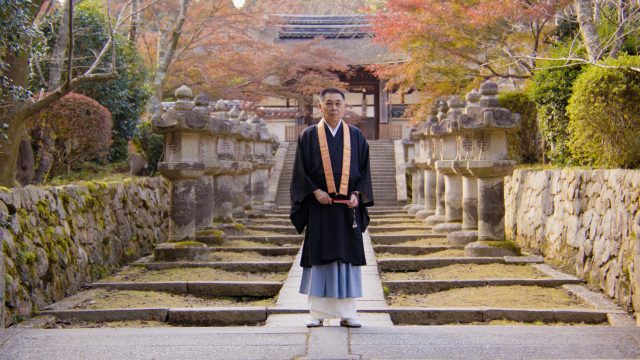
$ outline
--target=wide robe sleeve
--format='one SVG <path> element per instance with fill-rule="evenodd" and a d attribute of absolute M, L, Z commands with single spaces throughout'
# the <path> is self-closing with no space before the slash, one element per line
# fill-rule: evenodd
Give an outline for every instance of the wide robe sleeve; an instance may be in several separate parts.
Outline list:
<path fill-rule="evenodd" d="M 359 193 L 359 210 L 361 214 L 362 223 L 362 227 L 361 231 L 364 232 L 368 226 L 370 218 L 366 208 L 374 205 L 371 175 L 370 170 L 369 147 L 363 135 L 358 131 L 358 142 L 359 172 L 361 176 L 354 184 L 354 190 Z"/>
<path fill-rule="evenodd" d="M 308 141 L 303 141 L 303 137 L 309 137 L 309 133 L 312 132 L 312 128 L 308 128 L 307 130 L 302 132 L 298 138 L 296 154 L 292 174 L 292 180 L 290 188 L 291 203 L 290 218 L 298 233 L 302 233 L 307 223 L 309 208 L 309 201 L 312 201 L 309 197 L 318 187 L 310 177 L 309 174 L 310 149 L 303 146 L 308 145 Z"/>

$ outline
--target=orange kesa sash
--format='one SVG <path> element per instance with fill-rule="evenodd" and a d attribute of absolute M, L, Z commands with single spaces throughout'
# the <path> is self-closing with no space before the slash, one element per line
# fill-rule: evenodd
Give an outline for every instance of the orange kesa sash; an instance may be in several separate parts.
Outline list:
<path fill-rule="evenodd" d="M 318 122 L 317 130 L 320 148 L 320 152 L 326 181 L 329 194 L 335 193 L 347 196 L 348 194 L 348 185 L 350 168 L 351 152 L 351 148 L 349 127 L 342 119 L 343 135 L 343 148 L 342 171 L 339 192 L 336 190 L 335 183 L 327 141 L 325 129 L 325 120 Z"/>

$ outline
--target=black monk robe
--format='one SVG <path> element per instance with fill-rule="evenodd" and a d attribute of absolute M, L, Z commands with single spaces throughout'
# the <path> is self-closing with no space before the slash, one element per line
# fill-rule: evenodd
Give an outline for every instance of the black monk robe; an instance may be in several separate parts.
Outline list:
<path fill-rule="evenodd" d="M 291 211 L 290 218 L 299 233 L 306 229 L 300 266 L 308 268 L 314 265 L 328 264 L 338 260 L 358 266 L 366 265 L 362 236 L 369 223 L 369 217 L 366 207 L 373 205 L 373 197 L 369 161 L 369 149 L 366 140 L 358 128 L 350 126 L 351 156 L 348 193 L 359 192 L 359 204 L 355 212 L 357 228 L 353 228 L 354 211 L 343 204 L 321 205 L 312 192 L 318 188 L 328 193 L 320 151 L 317 124 L 305 129 L 299 137 L 291 185 Z M 336 189 L 339 190 L 342 171 L 343 147 L 343 128 L 346 123 L 342 123 L 334 138 L 328 126 L 325 126 L 326 135 Z"/>

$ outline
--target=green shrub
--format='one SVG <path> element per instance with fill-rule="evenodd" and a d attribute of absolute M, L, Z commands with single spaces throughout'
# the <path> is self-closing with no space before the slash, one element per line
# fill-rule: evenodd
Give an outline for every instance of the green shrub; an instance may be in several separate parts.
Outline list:
<path fill-rule="evenodd" d="M 582 66 L 577 66 L 552 68 L 551 69 L 537 70 L 533 78 L 532 100 L 537 104 L 537 113 L 538 123 L 541 135 L 544 142 L 546 156 L 554 163 L 559 164 L 565 164 L 569 162 L 570 156 L 568 145 L 568 141 L 569 135 L 567 129 L 569 120 L 565 110 L 572 93 L 573 83 L 582 70 Z"/>
<path fill-rule="evenodd" d="M 515 132 L 509 134 L 509 157 L 520 163 L 535 163 L 541 161 L 541 140 L 537 122 L 537 112 L 536 105 L 526 93 L 518 92 L 502 92 L 499 96 L 500 106 L 507 108 L 513 113 L 518 113 L 521 117 L 520 128 Z"/>
<path fill-rule="evenodd" d="M 133 143 L 137 151 L 140 152 L 147 161 L 148 165 L 148 170 L 150 174 L 154 174 L 157 170 L 158 162 L 160 162 L 163 153 L 164 141 L 163 136 L 153 133 L 151 123 L 150 121 L 143 121 L 137 126 L 135 134 L 134 133 Z"/>
<path fill-rule="evenodd" d="M 614 67 L 589 66 L 576 80 L 567 111 L 569 118 L 568 131 L 571 137 L 568 145 L 576 164 L 598 167 L 611 167 L 636 168 L 640 166 L 640 73 L 630 68 L 640 66 L 640 57 L 623 55 L 618 59 L 605 60 L 602 65 Z"/>

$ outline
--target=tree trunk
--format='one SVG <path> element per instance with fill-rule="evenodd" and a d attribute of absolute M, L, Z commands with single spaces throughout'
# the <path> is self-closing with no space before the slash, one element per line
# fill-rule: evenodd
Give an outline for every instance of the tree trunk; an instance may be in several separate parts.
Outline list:
<path fill-rule="evenodd" d="M 614 36 L 611 49 L 608 55 L 616 59 L 618 53 L 622 48 L 626 39 L 625 33 L 627 28 L 626 24 L 627 20 L 627 14 L 628 0 L 618 0 L 617 3 L 618 26 L 615 33 L 611 36 Z"/>
<path fill-rule="evenodd" d="M 593 10 L 594 2 L 591 0 L 575 0 L 575 7 L 581 35 L 584 41 L 588 56 L 590 62 L 594 62 L 600 59 L 602 56 L 600 45 L 600 40 L 593 17 Z"/>
<path fill-rule="evenodd" d="M 138 31 L 141 21 L 141 14 L 138 10 L 138 4 L 139 0 L 132 0 L 131 5 L 131 26 L 129 32 L 129 41 L 133 46 L 137 40 Z"/>
<path fill-rule="evenodd" d="M 154 93 L 149 103 L 150 107 L 150 113 L 155 114 L 161 111 L 161 103 L 163 96 L 164 84 L 169 66 L 174 59 L 175 52 L 177 47 L 186 18 L 187 11 L 189 6 L 190 0 L 181 0 L 180 5 L 180 9 L 172 26 L 170 34 L 166 35 L 161 33 L 159 36 L 158 47 L 158 53 L 157 64 L 152 86 Z"/>
<path fill-rule="evenodd" d="M 47 87 L 47 91 L 50 92 L 58 88 L 61 84 L 61 78 L 65 63 L 65 57 L 68 45 L 69 35 L 68 27 L 69 17 L 69 8 L 71 0 L 65 0 L 63 5 L 62 14 L 59 26 L 58 34 L 51 57 L 52 61 L 49 67 L 50 73 Z"/>

